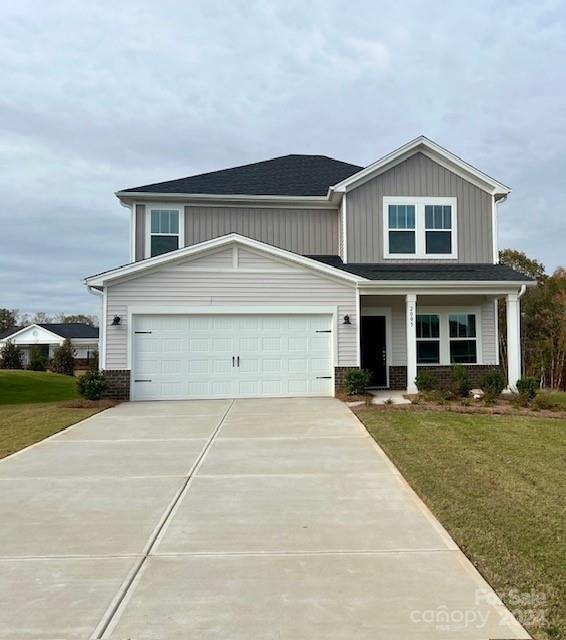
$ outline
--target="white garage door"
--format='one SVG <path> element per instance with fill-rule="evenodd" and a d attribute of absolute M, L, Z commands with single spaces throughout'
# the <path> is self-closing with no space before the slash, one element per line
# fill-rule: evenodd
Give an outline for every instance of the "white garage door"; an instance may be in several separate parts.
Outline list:
<path fill-rule="evenodd" d="M 329 315 L 205 315 L 190 316 L 168 315 L 134 316 L 133 353 L 133 400 L 232 397 L 332 395 L 332 321 Z"/>

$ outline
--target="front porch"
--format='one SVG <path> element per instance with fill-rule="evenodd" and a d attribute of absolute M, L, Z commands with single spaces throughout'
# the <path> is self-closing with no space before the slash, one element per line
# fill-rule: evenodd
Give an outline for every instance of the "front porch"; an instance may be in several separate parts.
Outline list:
<path fill-rule="evenodd" d="M 369 370 L 372 375 L 370 387 L 376 389 L 405 390 L 409 393 L 417 393 L 415 378 L 420 371 L 433 369 L 437 378 L 448 380 L 454 363 L 467 367 L 471 383 L 476 385 L 486 372 L 495 369 L 506 369 L 509 389 L 515 390 L 517 381 L 521 376 L 520 332 L 520 288 L 497 290 L 492 287 L 476 290 L 464 287 L 441 290 L 421 287 L 417 290 L 400 292 L 385 290 L 381 292 L 361 289 L 359 295 L 359 361 L 361 368 Z M 500 363 L 499 350 L 498 299 L 505 298 L 507 311 L 508 357 L 505 363 Z"/>

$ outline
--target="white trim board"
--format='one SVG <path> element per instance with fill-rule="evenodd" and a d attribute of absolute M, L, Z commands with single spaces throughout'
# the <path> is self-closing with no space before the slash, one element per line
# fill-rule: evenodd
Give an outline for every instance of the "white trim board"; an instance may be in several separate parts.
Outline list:
<path fill-rule="evenodd" d="M 336 279 L 344 280 L 353 283 L 367 281 L 365 278 L 351 274 L 320 262 L 238 234 L 232 233 L 173 251 L 158 256 L 133 263 L 103 273 L 88 277 L 83 281 L 87 286 L 96 287 L 102 287 L 115 280 L 142 273 L 146 270 L 165 264 L 182 260 L 213 249 L 231 245 L 235 243 L 246 248 L 254 249 L 267 255 L 280 258 L 288 262 L 304 266 L 312 270 Z"/>
<path fill-rule="evenodd" d="M 384 156 L 361 171 L 329 188 L 329 197 L 332 192 L 345 192 L 356 187 L 399 164 L 413 155 L 420 152 L 426 155 L 436 162 L 487 192 L 493 195 L 503 197 L 510 193 L 510 188 L 474 167 L 440 145 L 421 135 Z"/>

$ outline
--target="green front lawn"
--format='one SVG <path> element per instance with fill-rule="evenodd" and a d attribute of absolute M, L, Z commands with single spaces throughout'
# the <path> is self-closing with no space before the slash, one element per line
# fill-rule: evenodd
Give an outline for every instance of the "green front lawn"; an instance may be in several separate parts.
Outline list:
<path fill-rule="evenodd" d="M 104 403 L 86 408 L 68 408 L 60 404 L 64 401 L 75 400 L 79 397 L 76 385 L 76 378 L 47 372 L 39 372 L 12 370 L 0 370 L 0 459 L 43 439 L 105 408 Z"/>
<path fill-rule="evenodd" d="M 501 597 L 520 618 L 527 609 L 535 609 L 535 614 L 546 613 L 546 622 L 525 626 L 536 639 L 566 639 L 566 420 L 552 419 L 405 410 L 377 410 L 368 408 L 359 410 L 358 414 L 370 433 L 391 458 L 406 478 Z M 546 598 L 546 603 L 517 605 L 517 593 L 526 594 L 527 604 L 533 592 Z"/>
<path fill-rule="evenodd" d="M 20 370 L 0 370 L 0 405 L 50 402 L 74 399 L 79 397 L 76 384 L 76 378 L 47 372 L 39 372 Z"/>
<path fill-rule="evenodd" d="M 35 403 L 31 404 L 17 404 L 0 406 L 0 459 L 47 437 L 100 411 L 100 408 L 78 409 L 62 408 L 56 403 Z"/>

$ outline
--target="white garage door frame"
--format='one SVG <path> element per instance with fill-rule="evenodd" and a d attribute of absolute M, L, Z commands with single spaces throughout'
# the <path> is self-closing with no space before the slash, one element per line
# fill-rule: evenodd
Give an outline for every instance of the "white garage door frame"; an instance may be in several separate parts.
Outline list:
<path fill-rule="evenodd" d="M 134 320 L 136 316 L 147 315 L 184 315 L 188 316 L 201 315 L 320 315 L 331 316 L 331 323 L 333 336 L 331 354 L 331 389 L 335 395 L 335 368 L 338 362 L 338 306 L 280 306 L 276 305 L 262 306 L 174 306 L 149 305 L 142 306 L 132 306 L 128 308 L 128 336 L 127 365 L 129 370 L 133 372 L 133 352 Z M 134 398 L 134 376 L 130 375 L 130 398 Z"/>

